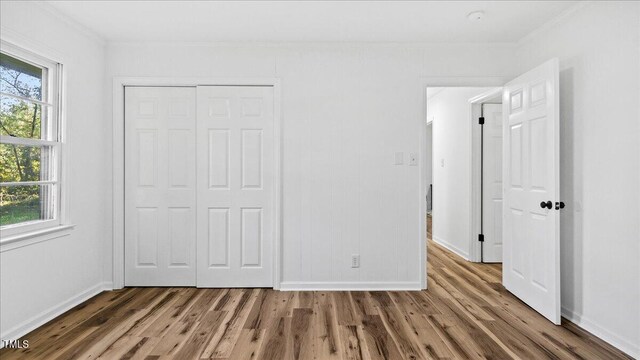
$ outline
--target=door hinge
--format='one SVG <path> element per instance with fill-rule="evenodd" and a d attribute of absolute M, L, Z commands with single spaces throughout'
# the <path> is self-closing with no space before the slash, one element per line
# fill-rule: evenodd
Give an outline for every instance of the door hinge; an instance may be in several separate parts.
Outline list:
<path fill-rule="evenodd" d="M 479 123 L 480 125 L 484 125 L 485 121 L 485 119 L 482 115 L 480 118 L 479 116 Z"/>
<path fill-rule="evenodd" d="M 482 234 L 478 234 L 478 241 L 483 242 L 484 242 L 484 235 Z"/>

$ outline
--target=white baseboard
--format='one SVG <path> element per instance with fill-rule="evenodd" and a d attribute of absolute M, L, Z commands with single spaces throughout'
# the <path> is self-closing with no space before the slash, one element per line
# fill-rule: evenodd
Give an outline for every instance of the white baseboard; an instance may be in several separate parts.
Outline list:
<path fill-rule="evenodd" d="M 417 291 L 421 290 L 421 284 L 419 281 L 413 282 L 301 282 L 293 281 L 289 282 L 285 281 L 280 283 L 280 290 L 283 291 L 400 291 L 413 290 Z"/>
<path fill-rule="evenodd" d="M 11 340 L 18 339 L 74 307 L 104 291 L 113 286 L 106 282 L 101 282 L 94 286 L 81 292 L 62 302 L 38 314 L 16 326 L 0 334 L 0 339 L 5 340 Z"/>
<path fill-rule="evenodd" d="M 640 358 L 640 349 L 639 345 L 625 339 L 616 334 L 615 334 L 599 325 L 593 321 L 579 314 L 574 313 L 573 311 L 563 307 L 562 310 L 562 316 L 568 320 L 606 342 L 636 359 Z"/>
<path fill-rule="evenodd" d="M 114 289 L 113 284 L 114 283 L 110 281 L 106 281 L 102 283 L 103 287 L 103 291 L 113 291 Z"/>
<path fill-rule="evenodd" d="M 435 236 L 433 236 L 433 241 L 451 251 L 457 255 L 458 255 L 468 261 L 470 261 L 469 256 L 467 252 L 450 243 L 443 239 Z"/>

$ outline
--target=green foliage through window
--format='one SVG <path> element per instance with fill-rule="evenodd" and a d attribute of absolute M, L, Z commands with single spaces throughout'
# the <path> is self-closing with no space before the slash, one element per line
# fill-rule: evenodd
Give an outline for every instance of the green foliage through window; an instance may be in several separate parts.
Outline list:
<path fill-rule="evenodd" d="M 33 146 L 8 143 L 0 143 L 0 183 L 14 183 L 0 186 L 0 226 L 48 218 L 46 209 L 51 185 L 14 185 L 16 183 L 28 181 L 33 182 L 48 180 L 49 175 L 47 167 L 43 167 L 51 156 L 50 148 L 43 146 Z M 2 53 L 0 57 L 0 125 L 0 135 L 7 137 L 29 139 L 45 139 L 47 134 L 43 130 L 43 122 L 50 107 L 39 102 L 47 98 L 43 91 L 43 80 L 47 70 Z"/>

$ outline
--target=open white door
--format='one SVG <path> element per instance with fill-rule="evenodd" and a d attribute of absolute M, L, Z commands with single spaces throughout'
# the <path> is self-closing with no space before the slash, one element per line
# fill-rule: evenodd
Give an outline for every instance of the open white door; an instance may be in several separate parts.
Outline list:
<path fill-rule="evenodd" d="M 503 137 L 503 178 L 504 190 L 503 213 L 503 241 L 504 245 L 503 264 L 503 281 L 505 288 L 555 324 L 560 324 L 561 316 L 560 308 L 559 211 L 559 157 L 559 68 L 558 59 L 553 59 L 507 83 L 503 93 L 503 114 L 504 118 Z"/>

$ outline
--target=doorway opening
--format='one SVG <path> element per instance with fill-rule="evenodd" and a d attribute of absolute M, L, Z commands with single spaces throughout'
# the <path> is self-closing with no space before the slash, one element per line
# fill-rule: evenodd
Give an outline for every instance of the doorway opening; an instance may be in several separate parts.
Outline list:
<path fill-rule="evenodd" d="M 427 239 L 468 261 L 498 263 L 502 262 L 502 235 L 501 231 L 502 195 L 502 87 L 427 87 L 426 140 L 427 216 Z"/>
<path fill-rule="evenodd" d="M 427 260 L 425 267 L 435 266 L 444 255 L 462 264 L 466 261 L 502 261 L 501 265 L 480 265 L 484 268 L 500 266 L 502 283 L 505 288 L 555 324 L 560 324 L 560 264 L 559 211 L 565 207 L 559 196 L 559 59 L 551 59 L 505 83 L 502 88 L 463 87 L 459 80 L 450 80 L 452 86 L 435 79 L 433 84 L 441 88 L 432 88 L 425 83 L 425 117 L 423 155 L 427 152 L 427 120 L 432 123 L 432 195 L 432 228 L 422 234 L 431 233 L 433 240 L 427 244 L 436 250 L 425 252 L 424 258 L 429 259 L 433 253 L 434 261 Z M 490 157 L 491 150 L 500 147 L 502 159 Z M 494 230 L 493 246 L 489 246 L 487 234 Z M 429 186 L 424 175 L 421 189 L 425 194 Z M 466 80 L 468 84 L 479 85 L 477 80 Z M 492 254 L 503 257 L 490 259 Z M 493 120 L 495 128 L 488 126 Z M 424 206 L 423 216 L 428 215 Z"/>

